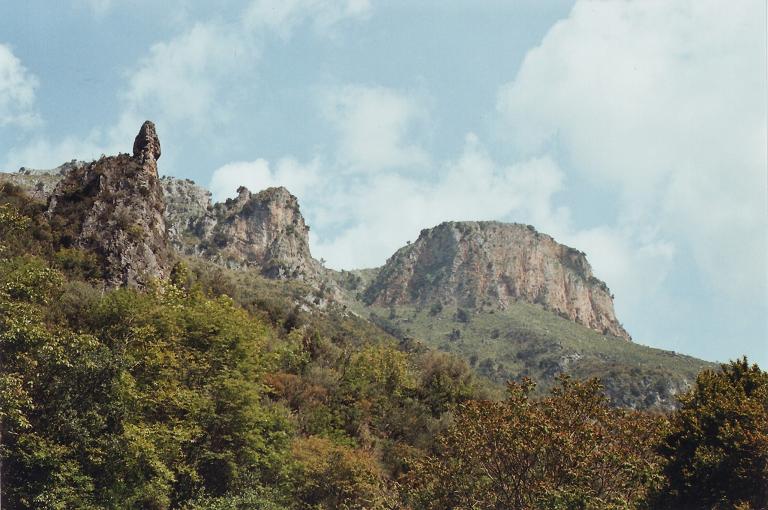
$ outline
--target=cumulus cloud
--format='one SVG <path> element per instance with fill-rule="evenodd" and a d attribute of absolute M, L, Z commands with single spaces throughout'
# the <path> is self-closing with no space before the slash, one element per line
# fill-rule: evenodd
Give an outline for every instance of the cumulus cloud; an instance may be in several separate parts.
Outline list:
<path fill-rule="evenodd" d="M 410 139 L 426 116 L 426 111 L 415 99 L 406 94 L 382 87 L 370 87 L 358 85 L 348 85 L 324 93 L 322 101 L 322 109 L 326 117 L 337 130 L 339 135 L 339 158 L 345 169 L 355 172 L 373 172 L 388 168 L 419 167 L 429 163 L 429 157 L 424 150 Z"/>
<path fill-rule="evenodd" d="M 310 197 L 309 192 L 320 183 L 320 164 L 318 159 L 303 164 L 293 158 L 288 157 L 279 160 L 276 164 L 272 165 L 266 159 L 258 159 L 254 161 L 229 163 L 215 170 L 212 175 L 209 188 L 213 195 L 214 200 L 221 201 L 236 194 L 236 190 L 241 186 L 245 186 L 254 193 L 269 187 L 284 186 L 301 199 Z"/>
<path fill-rule="evenodd" d="M 312 205 L 312 212 L 320 209 L 322 219 L 312 245 L 317 253 L 330 261 L 331 267 L 344 268 L 370 267 L 382 264 L 384 259 L 409 240 L 415 240 L 421 230 L 449 220 L 507 220 L 533 223 L 536 219 L 554 224 L 566 211 L 551 207 L 551 198 L 561 185 L 561 171 L 550 159 L 533 159 L 509 166 L 500 166 L 488 156 L 474 135 L 469 135 L 465 147 L 457 158 L 437 165 L 438 179 L 426 181 L 413 176 L 394 173 L 375 174 L 366 179 L 355 181 L 345 189 L 336 187 L 337 193 L 320 203 Z"/>
<path fill-rule="evenodd" d="M 90 160 L 100 155 L 126 151 L 138 128 L 145 119 L 153 119 L 161 132 L 184 131 L 197 135 L 227 118 L 231 104 L 225 97 L 225 83 L 236 76 L 239 62 L 257 57 L 247 38 L 214 22 L 196 24 L 174 37 L 151 46 L 146 56 L 125 72 L 127 83 L 125 89 L 118 94 L 123 110 L 111 126 L 97 127 L 84 137 L 70 136 L 60 139 L 52 139 L 43 133 L 36 133 L 24 143 L 10 149 L 4 163 L 7 169 L 20 165 L 42 168 L 55 166 L 73 158 Z M 28 73 L 5 47 L 0 46 L 0 126 L 7 123 L 27 124 L 36 118 L 31 110 L 37 80 Z"/>
<path fill-rule="evenodd" d="M 326 258 L 332 267 L 349 269 L 377 265 L 408 240 L 415 240 L 421 230 L 447 220 L 503 219 L 551 225 L 567 222 L 568 211 L 552 206 L 552 197 L 562 187 L 562 172 L 550 158 L 534 158 L 512 165 L 502 166 L 492 159 L 476 135 L 469 133 L 459 155 L 455 159 L 433 164 L 433 170 L 441 176 L 436 179 L 423 179 L 416 175 L 391 171 L 352 175 L 338 168 L 344 162 L 315 159 L 305 165 L 287 157 L 272 165 L 264 159 L 228 164 L 216 170 L 209 186 L 219 200 L 234 193 L 237 186 L 244 185 L 255 191 L 271 186 L 283 185 L 300 197 L 302 207 L 312 226 L 312 249 L 316 257 Z"/>
<path fill-rule="evenodd" d="M 603 225 L 582 229 L 576 228 L 571 224 L 556 226 L 549 231 L 558 241 L 585 251 L 596 276 L 607 283 L 616 297 L 616 304 L 621 318 L 636 316 L 637 312 L 647 310 L 649 303 L 653 302 L 662 290 L 667 278 L 672 270 L 677 248 L 674 243 L 642 225 L 620 223 L 616 225 Z"/>
<path fill-rule="evenodd" d="M 29 72 L 14 54 L 9 46 L 0 43 L 0 127 L 12 125 L 18 127 L 26 128 L 31 127 L 38 123 L 40 119 L 35 109 L 35 90 L 38 86 L 38 79 Z"/>
<path fill-rule="evenodd" d="M 716 288 L 747 299 L 766 296 L 766 127 L 764 3 L 760 2 L 738 2 L 723 10 L 721 2 L 696 0 L 687 2 L 577 2 L 568 18 L 554 25 L 540 44 L 527 55 L 515 79 L 501 88 L 497 103 L 509 139 L 522 154 L 560 153 L 568 158 L 574 176 L 611 189 L 620 196 L 622 214 L 642 224 L 657 226 L 661 237 L 673 238 L 692 252 L 696 262 Z"/>
<path fill-rule="evenodd" d="M 226 119 L 229 105 L 223 96 L 227 80 L 236 79 L 238 64 L 253 60 L 258 53 L 245 36 L 223 26 L 211 23 L 198 23 L 170 40 L 154 44 L 137 66 L 128 72 L 128 85 L 122 96 L 125 106 L 121 123 L 132 132 L 137 124 L 145 118 L 157 118 L 169 124 L 186 126 L 198 131 L 207 125 Z"/>

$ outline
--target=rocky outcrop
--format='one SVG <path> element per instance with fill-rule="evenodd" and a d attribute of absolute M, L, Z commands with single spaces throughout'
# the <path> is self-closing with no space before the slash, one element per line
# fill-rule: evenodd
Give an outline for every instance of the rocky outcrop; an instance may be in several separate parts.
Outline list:
<path fill-rule="evenodd" d="M 605 283 L 594 277 L 584 253 L 556 242 L 552 237 L 539 233 L 531 226 L 493 222 L 447 222 L 423 231 L 416 242 L 399 250 L 387 262 L 364 294 L 367 303 L 382 306 L 403 304 L 450 303 L 463 307 L 499 306 L 503 309 L 516 299 L 539 304 L 544 308 L 597 331 L 630 340 L 630 336 L 615 317 L 612 295 Z"/>
<path fill-rule="evenodd" d="M 211 206 L 209 193 L 192 183 L 164 178 L 163 183 L 167 199 L 167 216 L 174 245 L 184 253 L 208 258 L 228 267 L 250 267 L 259 269 L 262 274 L 271 278 L 288 278 L 319 282 L 324 271 L 320 264 L 312 258 L 309 247 L 308 228 L 301 214 L 297 199 L 282 187 L 270 188 L 254 194 L 244 187 L 239 188 L 237 197 Z"/>
<path fill-rule="evenodd" d="M 164 197 L 157 170 L 156 159 L 160 155 L 159 146 L 153 123 L 147 121 L 142 128 L 134 145 L 134 155 L 120 154 L 70 168 L 55 187 L 49 198 L 47 214 L 53 230 L 58 236 L 58 243 L 65 247 L 77 247 L 91 250 L 100 256 L 107 282 L 112 285 L 144 286 L 152 279 L 167 276 L 173 258 L 166 230 Z"/>
<path fill-rule="evenodd" d="M 237 191 L 237 197 L 214 205 L 212 215 L 207 214 L 194 222 L 193 230 L 201 239 L 201 245 L 219 261 L 231 267 L 257 267 L 266 276 L 273 278 L 288 278 L 311 281 L 319 281 L 324 270 L 309 252 L 309 230 L 299 209 L 299 202 L 284 187 L 269 188 L 254 194 L 242 186 Z"/>
<path fill-rule="evenodd" d="M 50 217 L 64 233 L 61 244 L 99 249 L 109 260 L 105 263 L 115 282 L 135 283 L 139 281 L 134 269 L 152 276 L 166 274 L 168 253 L 172 251 L 188 256 L 198 256 L 232 268 L 254 268 L 267 277 L 300 279 L 314 284 L 335 287 L 322 265 L 311 257 L 308 236 L 309 229 L 300 211 L 297 199 L 284 188 L 270 188 L 255 194 L 241 187 L 236 198 L 213 204 L 210 192 L 190 180 L 166 176 L 158 179 L 156 161 L 160 154 L 160 143 L 152 123 L 146 122 L 134 142 L 132 157 L 125 154 L 88 163 L 74 161 L 52 170 L 32 171 L 25 169 L 13 174 L 0 174 L 0 180 L 16 184 L 41 201 L 50 200 Z M 146 264 L 140 263 L 139 253 L 150 247 L 158 253 L 157 258 L 146 252 Z M 134 252 L 127 244 L 133 239 L 141 241 Z M 122 252 L 123 262 L 116 260 L 116 251 Z M 160 233 L 165 228 L 165 239 Z"/>
<path fill-rule="evenodd" d="M 165 217 L 169 238 L 175 250 L 185 255 L 201 256 L 205 250 L 205 244 L 204 239 L 208 237 L 216 223 L 210 192 L 204 188 L 195 184 L 193 180 L 162 176 L 161 183 L 166 204 Z"/>
<path fill-rule="evenodd" d="M 161 155 L 160 143 L 156 131 L 154 124 L 150 121 L 145 121 L 135 139 L 133 147 L 133 158 L 142 163 L 150 161 L 157 161 Z"/>

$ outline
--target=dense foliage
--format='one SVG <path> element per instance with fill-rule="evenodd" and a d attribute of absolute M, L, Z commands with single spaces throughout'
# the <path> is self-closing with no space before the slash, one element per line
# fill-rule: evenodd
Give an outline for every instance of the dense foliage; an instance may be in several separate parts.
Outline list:
<path fill-rule="evenodd" d="M 530 399 L 533 384 L 526 380 L 519 384 L 509 383 L 509 396 L 504 402 L 474 401 L 459 405 L 454 423 L 441 435 L 437 452 L 415 461 L 407 480 L 410 498 L 416 507 L 425 509 L 472 508 L 519 510 L 532 508 L 553 509 L 589 508 L 631 508 L 643 501 L 646 493 L 658 480 L 660 457 L 653 451 L 663 420 L 643 414 L 609 407 L 597 381 L 574 382 L 562 377 L 560 383 L 546 399 Z"/>
<path fill-rule="evenodd" d="M 192 510 L 453 509 L 765 508 L 768 479 L 768 374 L 742 360 L 701 374 L 692 390 L 680 398 L 681 409 L 667 416 L 611 407 L 596 380 L 563 380 L 548 392 L 534 392 L 529 380 L 510 383 L 506 399 L 496 399 L 460 357 L 428 349 L 409 336 L 394 337 L 384 329 L 326 301 L 324 296 L 297 282 L 271 282 L 246 271 L 227 271 L 199 261 L 177 264 L 170 278 L 141 290 L 104 288 L 97 254 L 57 244 L 39 206 L 11 188 L 0 194 L 0 471 L 3 509 L 183 509 Z"/>
<path fill-rule="evenodd" d="M 265 367 L 262 351 L 268 331 L 226 298 L 210 299 L 188 295 L 167 284 L 145 294 L 122 289 L 99 296 L 80 286 L 64 287 L 57 272 L 34 260 L 13 260 L 0 263 L 0 337 L 2 356 L 4 476 L 7 506 L 26 508 L 165 508 L 203 491 L 220 495 L 252 481 L 253 473 L 259 473 L 257 483 L 272 483 L 280 475 L 278 458 L 287 447 L 288 425 L 283 413 L 262 402 L 261 372 Z"/>
<path fill-rule="evenodd" d="M 681 407 L 672 417 L 672 431 L 663 440 L 661 451 L 668 460 L 664 470 L 667 483 L 656 502 L 655 506 L 676 509 L 723 508 L 768 508 L 768 373 L 762 371 L 755 365 L 750 366 L 745 358 L 723 366 L 720 372 L 706 371 L 700 374 L 693 389 L 680 399 Z"/>

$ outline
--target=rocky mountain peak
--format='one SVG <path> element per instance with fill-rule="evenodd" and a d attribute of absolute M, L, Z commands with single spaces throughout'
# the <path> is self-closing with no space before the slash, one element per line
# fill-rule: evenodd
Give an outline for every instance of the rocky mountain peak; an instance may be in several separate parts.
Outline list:
<path fill-rule="evenodd" d="M 323 279 L 324 269 L 310 254 L 308 234 L 309 229 L 300 211 L 297 198 L 283 187 L 273 187 L 254 193 L 242 186 L 237 189 L 237 196 L 212 205 L 210 193 L 190 181 L 165 177 L 162 181 L 167 206 L 166 211 L 171 239 L 176 249 L 185 254 L 200 256 L 232 268 L 257 268 L 263 275 L 273 278 L 292 278 L 317 282 Z"/>
<path fill-rule="evenodd" d="M 496 222 L 447 222 L 422 231 L 417 241 L 397 251 L 387 262 L 365 293 L 366 303 L 382 306 L 439 302 L 469 308 L 496 307 L 505 308 L 516 299 L 538 304 L 546 309 L 597 331 L 630 340 L 629 336 L 615 317 L 612 295 L 605 283 L 595 277 L 584 253 L 556 242 L 552 237 L 538 232 L 531 226 Z"/>
<path fill-rule="evenodd" d="M 56 185 L 48 200 L 48 216 L 54 230 L 59 236 L 58 242 L 61 246 L 90 249 L 100 256 L 107 281 L 113 285 L 143 286 L 152 279 L 167 275 L 172 258 L 166 230 L 164 197 L 157 171 L 156 160 L 160 153 L 160 145 L 153 124 L 148 121 L 143 125 L 134 145 L 134 157 L 124 154 L 107 157 L 85 164 L 71 166 Z"/>
<path fill-rule="evenodd" d="M 148 120 L 143 123 L 134 141 L 133 148 L 133 157 L 142 162 L 149 160 L 155 161 L 159 159 L 161 155 L 161 149 L 159 139 L 157 135 L 155 126 L 153 122 Z"/>
<path fill-rule="evenodd" d="M 260 267 L 263 274 L 275 278 L 290 278 L 309 279 L 320 274 L 322 268 L 311 256 L 308 237 L 309 230 L 300 211 L 298 200 L 283 187 L 269 188 L 254 194 L 244 187 L 239 187 L 237 197 L 215 205 L 213 209 L 217 222 L 211 232 L 211 239 L 225 259 L 236 265 L 254 265 Z"/>

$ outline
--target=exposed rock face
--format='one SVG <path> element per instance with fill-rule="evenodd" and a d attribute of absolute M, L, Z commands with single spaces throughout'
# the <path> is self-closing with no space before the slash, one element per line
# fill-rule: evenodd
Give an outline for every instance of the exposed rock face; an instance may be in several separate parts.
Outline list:
<path fill-rule="evenodd" d="M 166 215 L 170 237 L 175 248 L 181 253 L 204 257 L 232 268 L 251 267 L 259 269 L 262 274 L 271 278 L 290 278 L 319 282 L 325 270 L 310 254 L 308 235 L 309 229 L 301 214 L 297 199 L 282 187 L 267 189 L 255 194 L 243 187 L 239 188 L 237 197 L 212 206 L 210 193 L 192 182 L 165 177 L 161 180 L 166 199 Z"/>
<path fill-rule="evenodd" d="M 149 160 L 156 161 L 161 155 L 160 143 L 156 133 L 155 125 L 150 121 L 145 121 L 135 139 L 133 147 L 133 157 L 143 163 Z"/>
<path fill-rule="evenodd" d="M 521 300 L 540 304 L 545 308 L 597 331 L 631 340 L 615 316 L 612 297 L 605 283 L 594 277 L 584 253 L 563 245 L 525 225 L 494 222 L 446 222 L 432 229 L 423 230 L 416 242 L 399 250 L 389 259 L 365 294 L 366 303 L 384 306 L 415 303 L 442 302 L 470 308 L 485 305 L 505 307 L 512 301 Z"/>
<path fill-rule="evenodd" d="M 203 255 L 203 238 L 207 237 L 216 223 L 210 192 L 188 179 L 178 179 L 173 177 L 163 176 L 161 180 L 166 205 L 165 212 L 165 217 L 169 238 L 177 251 L 186 255 Z"/>
<path fill-rule="evenodd" d="M 199 235 L 209 251 L 215 251 L 219 260 L 229 266 L 255 266 L 261 269 L 262 274 L 271 278 L 287 278 L 316 280 L 323 271 L 322 266 L 312 258 L 309 248 L 308 235 L 309 230 L 300 212 L 297 199 L 282 187 L 267 189 L 255 194 L 241 186 L 236 198 L 213 205 L 213 215 L 206 214 L 195 221 L 194 232 Z"/>
<path fill-rule="evenodd" d="M 269 188 L 253 195 L 247 188 L 240 187 L 236 198 L 215 205 L 215 212 L 218 222 L 211 232 L 211 240 L 221 251 L 224 258 L 239 263 L 261 266 L 263 274 L 273 278 L 300 278 L 318 273 L 319 268 L 310 253 L 308 241 L 308 229 L 300 212 L 297 199 L 283 187 Z"/>
<path fill-rule="evenodd" d="M 96 161 L 70 168 L 56 186 L 49 199 L 48 214 L 54 231 L 60 236 L 60 245 L 90 249 L 101 256 L 107 281 L 111 285 L 143 286 L 153 278 L 160 278 L 168 274 L 172 256 L 168 240 L 164 215 L 165 203 L 155 161 L 159 154 L 159 144 L 152 124 L 148 122 L 144 125 L 135 145 L 139 150 L 132 157 L 126 154 L 102 158 Z"/>
<path fill-rule="evenodd" d="M 151 122 L 146 122 L 135 140 L 133 158 L 125 154 L 90 163 L 73 162 L 48 171 L 23 170 L 13 174 L 0 174 L 0 181 L 12 182 L 40 200 L 50 200 L 50 215 L 58 230 L 64 229 L 63 244 L 97 249 L 109 259 L 107 263 L 112 283 L 139 284 L 150 276 L 166 274 L 171 248 L 180 254 L 205 258 L 232 268 L 257 268 L 263 275 L 273 278 L 293 278 L 334 287 L 321 264 L 312 258 L 309 248 L 308 228 L 301 214 L 297 199 L 284 188 L 272 188 L 253 194 L 245 188 L 239 188 L 237 197 L 221 203 L 212 204 L 210 192 L 188 179 L 157 177 L 156 159 L 160 154 L 160 144 Z M 134 248 L 128 246 L 132 240 L 141 241 Z M 155 255 L 141 256 L 149 248 Z M 139 278 L 138 273 L 145 273 L 147 277 Z M 146 240 L 139 232 L 147 233 Z"/>

